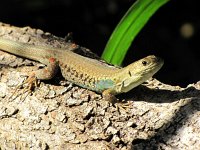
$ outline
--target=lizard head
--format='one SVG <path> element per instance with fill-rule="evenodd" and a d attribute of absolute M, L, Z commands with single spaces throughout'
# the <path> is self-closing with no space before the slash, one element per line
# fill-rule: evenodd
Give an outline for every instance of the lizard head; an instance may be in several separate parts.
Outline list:
<path fill-rule="evenodd" d="M 164 62 L 162 59 L 153 55 L 150 55 L 131 64 L 126 67 L 125 67 L 130 75 L 130 76 L 133 75 L 137 75 L 141 76 L 142 79 L 142 76 L 146 76 L 151 77 L 163 66 Z"/>
<path fill-rule="evenodd" d="M 153 55 L 150 55 L 131 64 L 126 67 L 123 68 L 121 72 L 123 74 L 119 75 L 121 76 L 120 80 L 122 81 L 118 87 L 120 87 L 120 92 L 127 92 L 133 88 L 139 85 L 150 78 L 151 77 L 163 66 L 164 62 L 162 59 Z"/>

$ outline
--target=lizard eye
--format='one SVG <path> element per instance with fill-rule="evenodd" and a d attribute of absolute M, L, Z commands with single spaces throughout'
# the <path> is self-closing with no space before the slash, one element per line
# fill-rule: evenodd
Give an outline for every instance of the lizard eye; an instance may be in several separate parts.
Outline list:
<path fill-rule="evenodd" d="M 149 63 L 147 61 L 142 61 L 143 66 L 145 66 Z"/>

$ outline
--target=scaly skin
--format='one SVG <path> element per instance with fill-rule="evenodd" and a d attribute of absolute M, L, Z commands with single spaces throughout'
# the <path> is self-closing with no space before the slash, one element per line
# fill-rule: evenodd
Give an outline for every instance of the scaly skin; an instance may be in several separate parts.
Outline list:
<path fill-rule="evenodd" d="M 0 38 L 0 49 L 7 52 L 13 54 L 40 62 L 48 66 L 32 73 L 37 79 L 46 80 L 51 79 L 56 73 L 58 68 L 60 67 L 63 77 L 73 83 L 85 88 L 101 93 L 105 96 L 115 95 L 121 93 L 127 92 L 139 85 L 154 75 L 163 65 L 164 61 L 158 57 L 151 55 L 137 61 L 121 69 L 108 66 L 104 65 L 96 60 L 79 55 L 68 50 L 63 49 L 53 48 L 49 46 L 38 46 L 22 43 Z M 75 44 L 71 49 L 78 48 Z"/>

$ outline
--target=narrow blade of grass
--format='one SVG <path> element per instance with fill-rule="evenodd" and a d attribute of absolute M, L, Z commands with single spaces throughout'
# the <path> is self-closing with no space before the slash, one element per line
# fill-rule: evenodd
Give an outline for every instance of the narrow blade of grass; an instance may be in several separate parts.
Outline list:
<path fill-rule="evenodd" d="M 122 62 L 126 54 L 128 49 L 138 33 L 147 22 L 154 13 L 163 5 L 170 0 L 137 0 L 129 9 L 117 26 L 111 36 L 106 46 L 102 55 L 102 58 L 108 62 L 113 63 L 111 64 L 121 65 Z"/>

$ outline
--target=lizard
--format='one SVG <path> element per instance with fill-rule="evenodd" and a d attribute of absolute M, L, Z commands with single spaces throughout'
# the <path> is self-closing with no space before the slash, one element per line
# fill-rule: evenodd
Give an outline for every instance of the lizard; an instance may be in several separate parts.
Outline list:
<path fill-rule="evenodd" d="M 56 75 L 58 68 L 60 68 L 62 76 L 67 80 L 81 87 L 94 91 L 98 93 L 102 93 L 103 97 L 108 100 L 118 94 L 127 92 L 146 81 L 154 75 L 164 64 L 164 60 L 159 57 L 152 55 L 150 55 L 134 62 L 125 67 L 121 68 L 110 67 L 103 64 L 94 59 L 86 57 L 65 49 L 59 48 L 55 48 L 51 46 L 43 46 L 33 45 L 2 38 L 0 38 L 0 49 L 9 53 L 39 62 L 47 66 L 32 72 L 28 79 L 32 82 L 36 80 L 48 80 L 52 78 Z M 70 49 L 75 49 L 78 47 L 75 43 Z"/>

